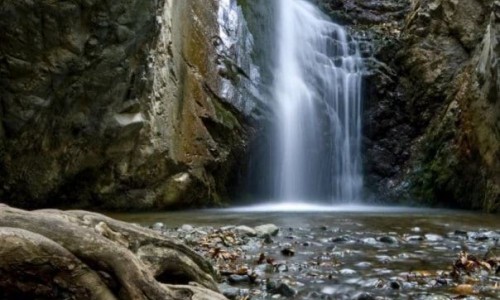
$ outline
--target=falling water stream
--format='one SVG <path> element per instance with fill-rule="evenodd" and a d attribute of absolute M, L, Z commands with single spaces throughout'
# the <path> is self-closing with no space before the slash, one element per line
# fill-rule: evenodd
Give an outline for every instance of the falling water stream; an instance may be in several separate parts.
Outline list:
<path fill-rule="evenodd" d="M 361 76 L 362 66 L 357 44 L 354 40 L 350 39 L 342 27 L 332 22 L 311 3 L 301 0 L 279 0 L 277 32 L 277 62 L 273 95 L 276 102 L 275 109 L 277 120 L 275 146 L 274 184 L 275 196 L 284 201 L 294 201 L 298 199 L 318 199 L 337 202 L 354 202 L 359 200 L 362 183 L 360 160 L 361 118 Z"/>

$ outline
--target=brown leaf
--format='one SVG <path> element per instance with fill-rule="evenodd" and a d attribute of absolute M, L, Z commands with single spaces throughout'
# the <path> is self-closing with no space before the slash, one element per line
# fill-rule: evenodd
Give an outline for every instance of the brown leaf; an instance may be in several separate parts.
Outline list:
<path fill-rule="evenodd" d="M 474 293 L 473 286 L 469 284 L 461 284 L 454 288 L 455 293 L 457 293 L 463 295 L 469 295 Z"/>
<path fill-rule="evenodd" d="M 480 266 L 481 266 L 486 269 L 486 270 L 491 271 L 492 269 L 491 265 L 488 262 L 482 261 L 479 262 Z"/>
<path fill-rule="evenodd" d="M 240 266 L 236 273 L 239 275 L 247 275 L 249 270 L 247 266 Z"/>
<path fill-rule="evenodd" d="M 266 257 L 264 253 L 261 253 L 259 257 L 259 258 L 256 263 L 259 264 L 265 263 L 264 262 L 266 259 Z"/>
<path fill-rule="evenodd" d="M 267 258 L 266 261 L 267 263 L 274 266 L 275 265 L 276 265 L 275 259 L 273 258 Z"/>
<path fill-rule="evenodd" d="M 212 249 L 211 251 L 211 254 L 212 252 L 211 257 L 212 259 L 218 257 L 219 254 L 221 250 L 220 248 L 216 248 Z M 213 250 L 213 253 L 212 251 Z"/>

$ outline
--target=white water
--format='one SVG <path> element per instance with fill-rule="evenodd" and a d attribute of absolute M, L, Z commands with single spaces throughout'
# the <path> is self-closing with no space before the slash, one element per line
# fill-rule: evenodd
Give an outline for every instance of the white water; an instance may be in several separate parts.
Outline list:
<path fill-rule="evenodd" d="M 320 199 L 333 202 L 356 202 L 360 197 L 362 182 L 360 154 L 361 134 L 361 77 L 362 65 L 357 44 L 349 38 L 342 27 L 333 23 L 321 12 L 309 2 L 302 0 L 279 0 L 277 32 L 277 63 L 273 93 L 276 101 L 275 109 L 277 118 L 275 146 L 275 165 L 271 166 L 274 180 L 274 196 L 283 201 L 294 199 Z"/>
<path fill-rule="evenodd" d="M 238 212 L 250 213 L 259 212 L 320 212 L 324 213 L 339 212 L 362 213 L 409 213 L 428 212 L 431 210 L 424 208 L 418 208 L 399 206 L 375 206 L 346 204 L 342 205 L 334 205 L 336 206 L 329 205 L 313 204 L 306 202 L 286 202 L 288 203 L 270 204 L 261 204 L 249 206 L 220 209 L 216 209 L 217 211 Z"/>

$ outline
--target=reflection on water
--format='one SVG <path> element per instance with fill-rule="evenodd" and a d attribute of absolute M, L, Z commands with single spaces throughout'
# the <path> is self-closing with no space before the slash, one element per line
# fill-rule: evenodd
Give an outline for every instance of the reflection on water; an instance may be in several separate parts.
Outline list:
<path fill-rule="evenodd" d="M 413 227 L 420 227 L 424 230 L 434 231 L 438 233 L 443 233 L 453 229 L 468 230 L 488 229 L 492 230 L 500 229 L 500 218 L 496 215 L 492 215 L 474 212 L 450 210 L 398 207 L 348 205 L 344 206 L 326 206 L 307 204 L 290 203 L 288 204 L 276 204 L 220 209 L 209 209 L 167 212 L 133 213 L 108 213 L 109 216 L 125 221 L 148 225 L 158 222 L 163 222 L 168 227 L 173 228 L 185 224 L 200 226 L 244 225 L 253 226 L 266 223 L 273 223 L 280 227 L 299 226 L 319 226 L 324 225 L 341 227 L 347 229 L 352 229 L 356 227 L 361 230 L 366 229 L 381 231 L 405 231 Z"/>

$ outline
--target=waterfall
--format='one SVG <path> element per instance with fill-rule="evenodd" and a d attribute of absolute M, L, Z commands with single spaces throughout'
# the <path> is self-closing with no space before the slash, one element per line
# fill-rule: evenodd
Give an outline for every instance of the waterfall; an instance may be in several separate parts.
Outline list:
<path fill-rule="evenodd" d="M 274 197 L 286 201 L 309 201 L 318 200 L 336 202 L 354 202 L 360 199 L 362 184 L 360 149 L 361 145 L 361 78 L 362 64 L 357 43 L 349 37 L 343 28 L 329 20 L 318 8 L 305 0 L 279 0 L 277 24 L 277 53 L 273 87 L 274 106 L 276 117 L 273 160 L 271 168 L 273 183 Z"/>

